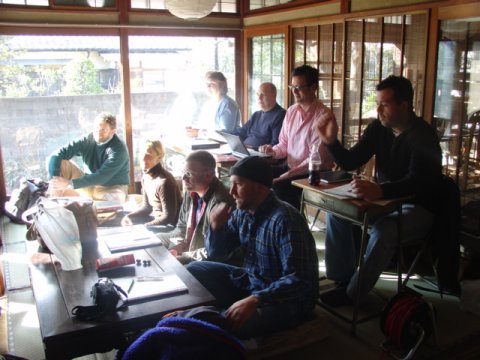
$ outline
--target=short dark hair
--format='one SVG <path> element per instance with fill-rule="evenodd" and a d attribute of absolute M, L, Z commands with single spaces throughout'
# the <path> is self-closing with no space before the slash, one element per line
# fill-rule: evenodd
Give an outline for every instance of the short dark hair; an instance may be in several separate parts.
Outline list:
<path fill-rule="evenodd" d="M 413 98 L 414 92 L 411 81 L 406 78 L 401 76 L 390 75 L 379 83 L 376 87 L 376 90 L 379 91 L 387 89 L 392 89 L 394 94 L 394 99 L 398 105 L 399 104 L 404 101 L 407 101 L 409 107 L 413 112 Z"/>
<path fill-rule="evenodd" d="M 195 161 L 199 163 L 204 167 L 209 170 L 215 170 L 216 166 L 216 161 L 212 154 L 206 151 L 202 150 L 198 150 L 191 153 L 185 158 L 187 162 L 191 161 Z"/>
<path fill-rule="evenodd" d="M 307 82 L 307 85 L 314 85 L 314 84 L 318 86 L 319 76 L 319 74 L 318 69 L 308 65 L 303 65 L 294 69 L 291 76 L 293 77 L 296 76 L 304 76 Z"/>

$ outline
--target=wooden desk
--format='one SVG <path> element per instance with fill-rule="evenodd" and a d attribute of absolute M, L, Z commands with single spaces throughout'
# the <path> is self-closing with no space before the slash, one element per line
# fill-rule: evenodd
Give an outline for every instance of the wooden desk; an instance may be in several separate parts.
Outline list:
<path fill-rule="evenodd" d="M 292 180 L 293 185 L 303 189 L 301 200 L 301 212 L 304 213 L 306 204 L 311 206 L 349 220 L 356 224 L 360 225 L 362 229 L 358 266 L 359 275 L 358 278 L 358 287 L 360 287 L 362 279 L 363 259 L 366 248 L 369 222 L 379 217 L 394 211 L 398 211 L 400 215 L 398 219 L 399 234 L 401 238 L 401 220 L 402 204 L 407 200 L 413 197 L 408 197 L 386 200 L 380 200 L 372 202 L 354 198 L 348 199 L 341 199 L 323 191 L 338 186 L 339 184 L 321 184 L 316 186 L 308 184 L 308 179 Z M 356 328 L 356 324 L 370 319 L 377 315 L 365 317 L 359 320 L 358 315 L 359 300 L 357 296 L 354 302 L 354 307 L 353 314 L 351 319 L 345 317 L 329 307 L 324 305 L 326 309 L 348 322 L 352 324 L 351 333 L 355 334 Z M 401 279 L 399 285 L 401 285 Z"/>
<path fill-rule="evenodd" d="M 82 269 L 71 271 L 63 271 L 58 263 L 54 264 L 51 255 L 36 253 L 36 243 L 29 241 L 29 251 L 32 255 L 30 270 L 33 291 L 38 313 L 41 333 L 47 359 L 68 359 L 98 352 L 105 352 L 123 345 L 128 335 L 140 330 L 155 326 L 164 314 L 179 309 L 184 309 L 213 303 L 214 298 L 162 245 L 146 249 L 124 252 L 134 254 L 136 259 L 151 260 L 151 266 L 130 265 L 110 272 L 97 273 L 95 269 L 95 259 L 100 256 L 111 256 L 104 244 L 99 244 L 98 250 L 85 251 Z M 90 289 L 99 277 L 107 276 L 112 278 L 126 276 L 146 276 L 158 274 L 165 271 L 174 271 L 188 287 L 188 293 L 169 296 L 130 306 L 125 310 L 96 322 L 86 322 L 77 320 L 71 317 L 71 308 L 76 305 L 91 305 Z"/>

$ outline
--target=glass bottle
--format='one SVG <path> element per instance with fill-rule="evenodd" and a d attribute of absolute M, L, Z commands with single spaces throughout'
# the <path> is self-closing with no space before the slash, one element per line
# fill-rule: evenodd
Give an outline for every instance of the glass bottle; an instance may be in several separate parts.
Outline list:
<path fill-rule="evenodd" d="M 315 143 L 316 144 L 312 144 L 310 151 L 309 164 L 308 168 L 309 170 L 309 174 L 308 181 L 310 185 L 318 185 L 320 181 L 321 158 L 318 149 L 319 145 Z"/>

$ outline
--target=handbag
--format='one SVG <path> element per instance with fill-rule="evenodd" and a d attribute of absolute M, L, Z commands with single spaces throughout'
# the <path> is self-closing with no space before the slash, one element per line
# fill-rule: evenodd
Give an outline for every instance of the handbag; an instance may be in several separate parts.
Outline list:
<path fill-rule="evenodd" d="M 22 178 L 20 181 L 20 187 L 13 190 L 9 201 L 5 203 L 5 213 L 12 222 L 20 224 L 25 224 L 25 221 L 21 218 L 24 212 L 35 204 L 39 197 L 44 196 L 48 188 L 48 183 L 38 179 L 28 179 Z"/>
<path fill-rule="evenodd" d="M 80 241 L 83 249 L 96 249 L 97 245 L 97 216 L 96 209 L 92 200 L 80 198 L 73 200 L 71 198 L 51 198 L 60 203 L 73 213 L 76 220 L 79 231 Z"/>
<path fill-rule="evenodd" d="M 82 258 L 82 250 L 80 240 L 80 234 L 74 214 L 62 205 L 45 197 L 40 197 L 34 206 L 24 212 L 22 217 L 25 221 L 33 223 L 35 229 L 46 246 L 56 257 L 59 261 L 63 270 L 67 271 L 76 270 L 82 268 L 81 260 Z M 31 215 L 32 220 L 28 220 Z"/>
<path fill-rule="evenodd" d="M 92 200 L 84 198 L 60 197 L 50 197 L 49 199 L 57 202 L 73 213 L 78 227 L 82 249 L 83 252 L 88 251 L 94 251 L 98 248 L 97 237 L 97 214 L 96 209 Z M 26 238 L 29 240 L 37 240 L 42 248 L 46 251 L 51 252 L 48 247 L 42 239 L 36 228 L 34 223 L 27 218 L 29 217 L 31 212 L 26 212 L 27 217 L 23 221 L 27 223 L 28 227 Z"/>

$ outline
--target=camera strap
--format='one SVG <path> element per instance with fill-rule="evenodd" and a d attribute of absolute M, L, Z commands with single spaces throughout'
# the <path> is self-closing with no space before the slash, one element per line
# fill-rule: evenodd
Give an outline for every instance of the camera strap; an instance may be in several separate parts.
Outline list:
<path fill-rule="evenodd" d="M 115 284 L 109 279 L 102 278 L 93 286 L 91 295 L 95 301 L 95 305 L 85 306 L 77 305 L 71 311 L 73 317 L 83 321 L 89 321 L 98 320 L 110 313 L 125 309 L 128 305 L 127 303 L 128 297 L 127 293 L 119 286 Z M 101 297 L 101 303 L 99 300 L 98 294 L 94 295 L 94 293 L 99 291 L 99 287 L 101 283 L 109 283 L 112 289 L 115 289 L 115 297 L 111 296 L 105 299 L 105 297 Z M 108 304 L 104 302 L 108 300 Z"/>

